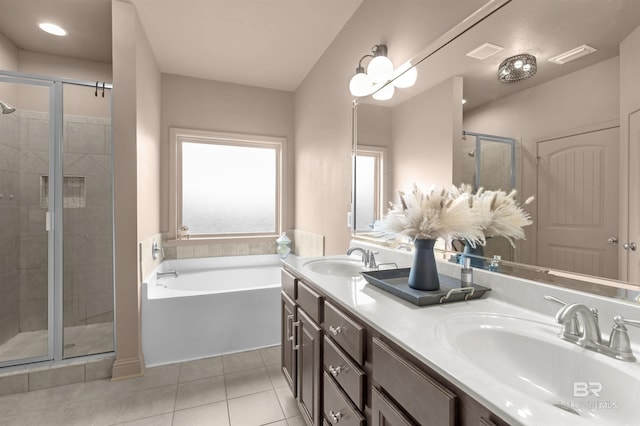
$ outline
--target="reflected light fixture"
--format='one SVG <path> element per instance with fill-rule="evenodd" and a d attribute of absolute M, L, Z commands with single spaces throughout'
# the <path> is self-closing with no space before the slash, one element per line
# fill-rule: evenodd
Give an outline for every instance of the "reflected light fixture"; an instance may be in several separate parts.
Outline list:
<path fill-rule="evenodd" d="M 395 70 L 391 61 L 387 56 L 387 46 L 383 44 L 373 45 L 372 54 L 364 55 L 360 60 L 355 74 L 351 79 L 349 85 L 350 92 L 353 96 L 362 97 L 373 94 L 373 98 L 379 100 L 384 100 L 391 99 L 395 91 L 395 87 L 404 88 L 413 86 L 417 78 L 417 72 L 416 68 L 412 66 L 410 62 L 405 63 Z M 363 59 L 368 58 L 372 58 L 367 67 L 366 72 L 362 64 Z M 393 84 L 387 82 L 393 79 Z"/>
<path fill-rule="evenodd" d="M 38 22 L 38 27 L 43 31 L 56 36 L 66 36 L 68 32 L 61 27 L 56 24 L 49 22 L 40 22 L 39 24 Z"/>
<path fill-rule="evenodd" d="M 520 81 L 531 77 L 535 75 L 537 70 L 537 65 L 535 56 L 528 54 L 519 54 L 505 59 L 500 65 L 498 71 L 498 77 L 501 82 L 507 83 Z"/>

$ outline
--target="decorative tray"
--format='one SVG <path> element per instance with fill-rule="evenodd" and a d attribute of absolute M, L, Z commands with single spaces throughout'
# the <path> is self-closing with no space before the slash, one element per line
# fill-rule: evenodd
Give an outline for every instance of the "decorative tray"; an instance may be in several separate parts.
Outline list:
<path fill-rule="evenodd" d="M 411 288 L 408 284 L 408 280 L 410 268 L 402 268 L 374 271 L 360 272 L 367 282 L 414 304 L 420 306 L 449 303 L 480 298 L 482 295 L 490 290 L 489 288 L 475 284 L 469 287 L 462 287 L 459 279 L 443 275 L 439 275 L 440 289 L 432 291 L 422 291 Z"/>

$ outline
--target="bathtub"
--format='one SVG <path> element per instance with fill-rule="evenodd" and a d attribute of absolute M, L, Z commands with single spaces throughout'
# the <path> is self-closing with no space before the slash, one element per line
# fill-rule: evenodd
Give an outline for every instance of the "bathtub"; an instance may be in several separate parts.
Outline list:
<path fill-rule="evenodd" d="M 280 319 L 281 261 L 277 255 L 242 256 L 176 260 L 163 261 L 142 284 L 142 345 L 146 366 L 152 366 L 185 361 L 276 345 L 280 343 Z M 178 270 L 179 277 L 165 276 L 157 279 L 157 272 L 164 272 Z"/>

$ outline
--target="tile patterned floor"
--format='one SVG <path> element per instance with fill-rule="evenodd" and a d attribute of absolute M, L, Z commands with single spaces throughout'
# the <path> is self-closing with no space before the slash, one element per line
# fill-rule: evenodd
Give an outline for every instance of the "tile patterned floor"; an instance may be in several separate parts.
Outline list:
<path fill-rule="evenodd" d="M 101 323 L 68 327 L 64 327 L 64 357 L 67 358 L 85 355 L 104 353 L 113 351 L 113 322 Z M 22 332 L 0 345 L 0 362 L 46 355 L 48 348 L 48 330 L 37 330 L 39 331 Z"/>
<path fill-rule="evenodd" d="M 100 380 L 52 388 L 0 397 L 0 426 L 103 426 L 118 425 L 141 426 L 198 426 L 202 425 L 223 426 L 303 426 L 304 422 L 280 371 L 280 347 L 274 347 L 258 350 L 147 369 L 144 377 L 121 381 Z"/>

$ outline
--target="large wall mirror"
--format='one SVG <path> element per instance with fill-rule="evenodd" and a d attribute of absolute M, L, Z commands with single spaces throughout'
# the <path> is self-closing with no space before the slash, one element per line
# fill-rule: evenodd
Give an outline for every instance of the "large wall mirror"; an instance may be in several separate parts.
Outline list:
<path fill-rule="evenodd" d="M 522 200 L 533 194 L 537 200 L 526 208 L 534 222 L 514 248 L 500 238 L 492 239 L 484 250 L 487 259 L 498 253 L 503 259 L 530 267 L 525 269 L 559 277 L 566 271 L 571 280 L 594 284 L 601 294 L 634 298 L 640 289 L 640 256 L 638 224 L 640 220 L 639 184 L 637 143 L 640 132 L 640 114 L 632 114 L 640 108 L 640 53 L 640 11 L 638 0 L 511 0 L 437 50 L 430 47 L 428 57 L 417 64 L 418 80 L 414 88 L 398 90 L 392 99 L 379 102 L 369 97 L 357 99 L 354 104 L 354 147 L 359 165 L 354 173 L 355 211 L 353 228 L 354 236 L 367 236 L 399 189 L 406 190 L 414 183 L 420 186 L 468 183 L 490 189 L 517 189 Z M 498 67 L 505 58 L 524 53 L 537 57 L 537 72 L 532 78 L 506 84 L 498 80 Z M 552 58 L 580 47 L 582 52 L 551 63 Z M 472 51 L 479 50 L 480 59 L 472 57 Z"/>

